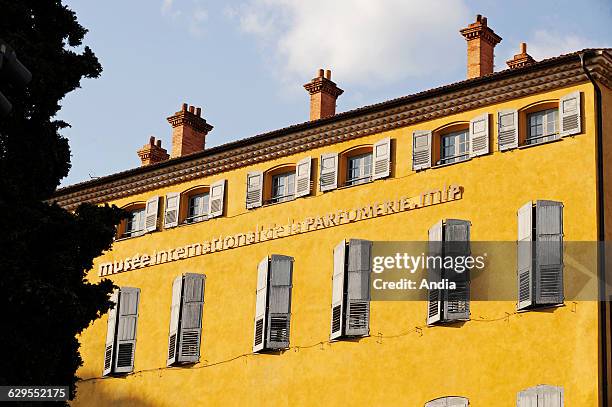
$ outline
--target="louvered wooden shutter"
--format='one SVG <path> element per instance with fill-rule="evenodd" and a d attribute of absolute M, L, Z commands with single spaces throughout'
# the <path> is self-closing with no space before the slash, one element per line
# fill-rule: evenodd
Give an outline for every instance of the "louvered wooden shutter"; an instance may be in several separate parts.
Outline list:
<path fill-rule="evenodd" d="M 347 336 L 365 336 L 369 334 L 370 294 L 371 251 L 372 243 L 371 241 L 356 239 L 350 239 L 348 246 L 347 285 L 346 316 L 345 331 Z"/>
<path fill-rule="evenodd" d="M 469 407 L 469 401 L 467 398 L 455 396 L 450 396 L 448 397 L 443 397 L 430 401 L 425 404 L 425 407 Z"/>
<path fill-rule="evenodd" d="M 180 194 L 176 193 L 170 193 L 166 195 L 166 199 L 164 221 L 164 228 L 169 228 L 178 226 L 179 205 L 180 201 Z"/>
<path fill-rule="evenodd" d="M 220 180 L 212 184 L 210 188 L 209 203 L 209 207 L 207 211 L 208 218 L 213 218 L 218 217 L 223 215 L 224 207 L 225 188 L 226 180 Z"/>
<path fill-rule="evenodd" d="M 564 395 L 563 388 L 554 386 L 546 385 L 537 385 L 538 391 L 538 401 L 542 407 L 564 407 Z"/>
<path fill-rule="evenodd" d="M 502 110 L 498 112 L 498 147 L 499 151 L 502 151 L 519 147 L 518 146 L 518 110 Z"/>
<path fill-rule="evenodd" d="M 521 207 L 518 212 L 518 232 L 517 255 L 517 288 L 518 294 L 517 309 L 520 310 L 527 308 L 533 304 L 533 248 L 533 239 L 532 234 L 533 222 L 532 218 L 533 210 L 533 205 L 531 201 Z"/>
<path fill-rule="evenodd" d="M 170 314 L 169 341 L 167 359 L 167 365 L 169 366 L 173 364 L 177 361 L 177 347 L 179 340 L 178 336 L 179 334 L 180 312 L 181 305 L 182 287 L 183 280 L 182 276 L 178 276 L 173 280 L 172 293 L 172 300 Z"/>
<path fill-rule="evenodd" d="M 559 108 L 559 124 L 560 134 L 562 137 L 581 133 L 581 92 L 573 92 L 561 98 L 560 97 Z"/>
<path fill-rule="evenodd" d="M 271 349 L 284 349 L 289 347 L 290 322 L 293 264 L 294 258 L 282 255 L 272 255 L 270 259 L 270 264 L 268 294 L 268 323 L 266 348 Z"/>
<path fill-rule="evenodd" d="M 255 208 L 262 206 L 263 184 L 263 173 L 260 171 L 248 173 L 247 178 L 247 190 L 246 205 L 247 209 Z"/>
<path fill-rule="evenodd" d="M 517 407 L 541 407 L 538 403 L 538 396 L 536 388 L 531 388 L 521 391 L 517 395 Z"/>
<path fill-rule="evenodd" d="M 390 138 L 386 138 L 375 143 L 373 147 L 373 155 L 374 169 L 372 175 L 373 180 L 389 177 L 390 173 L 391 144 Z"/>
<path fill-rule="evenodd" d="M 296 177 L 295 198 L 310 195 L 311 191 L 311 167 L 312 157 L 307 157 L 297 162 L 296 168 Z"/>
<path fill-rule="evenodd" d="M 159 201 L 159 196 L 154 196 L 146 202 L 145 213 L 145 231 L 150 232 L 157 230 L 158 217 Z"/>
<path fill-rule="evenodd" d="M 183 277 L 182 302 L 180 322 L 180 332 L 178 346 L 178 362 L 185 363 L 195 363 L 199 361 L 202 324 L 202 315 L 204 299 L 205 280 L 205 276 L 201 274 L 196 274 L 186 273 Z"/>
<path fill-rule="evenodd" d="M 253 352 L 257 352 L 263 350 L 265 345 L 265 336 L 267 324 L 266 318 L 267 310 L 267 296 L 268 278 L 269 260 L 266 256 L 258 265 L 257 287 L 256 294 L 256 308 L 254 326 L 254 337 Z"/>
<path fill-rule="evenodd" d="M 336 339 L 340 337 L 344 334 L 345 296 L 345 284 L 346 262 L 346 244 L 343 239 L 334 249 L 333 256 L 332 296 L 331 319 L 331 324 L 330 339 Z"/>
<path fill-rule="evenodd" d="M 442 305 L 441 307 L 442 293 L 440 289 L 430 289 L 428 292 L 427 317 L 427 325 L 441 321 L 442 317 Z M 429 239 L 428 250 L 429 256 L 442 256 L 443 222 L 441 220 L 430 228 L 428 232 Z M 428 282 L 439 282 L 442 278 L 442 269 L 438 265 L 436 261 L 434 264 L 427 268 Z"/>
<path fill-rule="evenodd" d="M 104 364 L 103 375 L 106 376 L 112 373 L 114 361 L 115 341 L 115 334 L 117 321 L 118 301 L 119 293 L 118 295 L 118 290 L 114 290 L 109 300 L 114 304 L 113 308 L 108 311 L 107 331 L 104 355 Z"/>
<path fill-rule="evenodd" d="M 431 167 L 432 156 L 431 152 L 432 148 L 432 131 L 422 131 L 418 130 L 413 132 L 413 163 L 412 167 L 414 171 L 429 168 Z"/>
<path fill-rule="evenodd" d="M 561 202 L 538 200 L 536 203 L 536 229 L 535 284 L 536 304 L 558 304 L 562 303 L 564 298 L 563 291 L 563 219 L 562 212 L 563 206 Z"/>
<path fill-rule="evenodd" d="M 321 154 L 320 173 L 320 191 L 325 191 L 332 190 L 337 188 L 338 170 L 338 154 L 336 153 Z"/>
<path fill-rule="evenodd" d="M 452 270 L 444 270 L 444 277 L 456 283 L 456 290 L 443 290 L 443 318 L 445 321 L 468 320 L 470 311 L 470 287 L 469 270 L 462 273 L 456 273 Z M 470 222 L 465 220 L 448 219 L 445 223 L 443 256 L 460 257 L 470 256 Z"/>
<path fill-rule="evenodd" d="M 426 403 L 425 402 L 425 407 L 447 407 L 446 400 L 446 398 L 437 398 L 439 399 L 432 400 Z"/>
<path fill-rule="evenodd" d="M 134 360 L 136 341 L 136 334 L 137 326 L 140 289 L 129 287 L 122 287 L 119 291 L 119 305 L 117 322 L 116 347 L 116 352 L 114 370 L 115 373 L 127 373 L 134 371 Z"/>
<path fill-rule="evenodd" d="M 489 153 L 489 115 L 486 113 L 471 120 L 470 123 L 469 134 L 470 142 L 469 146 L 470 150 L 470 157 L 480 156 Z"/>

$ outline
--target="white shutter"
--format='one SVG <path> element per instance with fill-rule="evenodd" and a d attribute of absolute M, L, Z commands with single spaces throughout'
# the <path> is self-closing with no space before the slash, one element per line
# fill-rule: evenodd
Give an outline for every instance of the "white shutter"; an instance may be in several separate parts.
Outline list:
<path fill-rule="evenodd" d="M 470 157 L 473 157 L 488 154 L 490 150 L 489 145 L 489 117 L 488 112 L 475 118 L 470 121 L 469 135 L 470 141 L 469 145 L 470 151 Z"/>
<path fill-rule="evenodd" d="M 146 201 L 145 214 L 145 232 L 151 232 L 157 230 L 158 216 L 159 202 L 159 198 L 157 195 Z"/>
<path fill-rule="evenodd" d="M 257 352 L 263 350 L 265 346 L 265 339 L 267 320 L 266 322 L 267 310 L 267 296 L 268 278 L 269 260 L 266 256 L 258 265 L 257 287 L 256 294 L 256 308 L 254 326 L 254 337 L 253 352 Z"/>
<path fill-rule="evenodd" d="M 138 309 L 140 293 L 140 289 L 129 287 L 121 287 L 119 291 L 119 299 L 117 324 L 116 345 L 116 352 L 114 368 L 114 373 L 127 373 L 134 371 L 134 360 L 136 341 L 136 334 L 138 315 Z"/>
<path fill-rule="evenodd" d="M 199 361 L 202 324 L 202 316 L 204 299 L 205 277 L 203 274 L 195 274 L 187 273 L 183 276 L 182 305 L 180 313 L 180 331 L 178 345 L 178 356 L 177 361 L 181 363 L 195 363 Z"/>
<path fill-rule="evenodd" d="M 118 302 L 118 296 L 119 298 L 118 290 L 114 290 L 109 300 L 114 304 L 113 308 L 108 311 L 107 331 L 104 356 L 104 365 L 103 376 L 106 376 L 112 373 L 114 361 L 115 337 L 115 333 L 117 320 Z"/>
<path fill-rule="evenodd" d="M 172 289 L 172 300 L 170 314 L 169 341 L 167 359 L 167 366 L 174 364 L 177 360 L 177 354 L 178 356 L 177 348 L 179 340 L 178 336 L 179 334 L 180 311 L 182 292 L 182 287 L 183 279 L 181 274 L 174 279 Z"/>
<path fill-rule="evenodd" d="M 533 249 L 532 234 L 533 219 L 532 221 L 533 205 L 531 201 L 521 207 L 518 212 L 518 232 L 517 255 L 517 288 L 518 294 L 517 309 L 519 310 L 527 308 L 533 304 L 533 260 L 532 253 Z"/>
<path fill-rule="evenodd" d="M 560 136 L 565 137 L 563 136 L 573 135 L 581 133 L 581 93 L 577 91 L 578 92 L 573 92 L 561 98 L 559 102 L 559 124 Z"/>
<path fill-rule="evenodd" d="M 531 388 L 521 391 L 517 395 L 517 407 L 542 407 L 538 403 L 538 396 L 536 388 Z"/>
<path fill-rule="evenodd" d="M 344 288 L 345 284 L 346 244 L 343 239 L 334 249 L 333 254 L 333 265 L 332 288 L 331 328 L 330 339 L 335 339 L 341 337 L 344 333 L 344 315 L 345 309 L 344 298 L 345 290 Z"/>
<path fill-rule="evenodd" d="M 455 282 L 457 287 L 453 290 L 449 289 L 442 290 L 443 306 L 443 312 L 442 319 L 446 321 L 469 320 L 470 316 L 470 286 L 469 269 L 457 274 L 453 269 L 444 269 L 443 278 Z M 444 235 L 443 254 L 445 259 L 447 256 L 464 258 L 470 255 L 470 222 L 465 220 L 447 219 L 444 225 Z"/>
<path fill-rule="evenodd" d="M 413 144 L 412 167 L 414 171 L 429 168 L 431 167 L 432 155 L 432 131 L 422 131 L 418 130 L 413 132 Z"/>
<path fill-rule="evenodd" d="M 296 168 L 296 176 L 295 198 L 310 195 L 311 191 L 311 167 L 312 157 L 307 157 L 297 162 Z"/>
<path fill-rule="evenodd" d="M 294 258 L 288 256 L 280 255 L 270 255 L 268 295 L 268 310 L 265 349 L 275 349 L 273 350 L 285 349 L 289 347 L 291 304 L 292 278 Z"/>
<path fill-rule="evenodd" d="M 537 385 L 538 391 L 538 401 L 542 407 L 564 407 L 564 395 L 563 388 L 554 386 L 546 385 Z"/>
<path fill-rule="evenodd" d="M 347 287 L 346 316 L 345 330 L 347 336 L 365 336 L 369 334 L 370 291 L 371 255 L 372 242 L 367 240 L 351 239 L 348 244 Z"/>
<path fill-rule="evenodd" d="M 437 289 L 430 289 L 428 292 L 427 317 L 427 324 L 429 325 L 441 321 L 442 317 L 441 296 L 441 290 Z M 430 256 L 442 256 L 443 223 L 441 219 L 440 221 L 431 227 L 428 232 L 429 238 L 428 251 Z M 437 267 L 437 263 L 427 269 L 427 276 L 428 282 L 439 282 L 442 278 L 442 269 Z"/>
<path fill-rule="evenodd" d="M 164 218 L 164 228 L 169 228 L 178 226 L 178 221 L 180 198 L 180 193 L 170 193 L 166 195 L 165 213 Z"/>
<path fill-rule="evenodd" d="M 518 146 L 518 110 L 500 110 L 498 113 L 498 150 L 502 151 L 519 147 Z"/>
<path fill-rule="evenodd" d="M 430 401 L 426 403 L 424 407 L 447 407 L 446 400 L 445 396 L 441 398 L 438 398 Z"/>
<path fill-rule="evenodd" d="M 375 143 L 373 147 L 373 168 L 372 179 L 374 180 L 389 177 L 390 173 L 391 142 L 390 138 L 386 138 Z"/>
<path fill-rule="evenodd" d="M 425 404 L 425 407 L 469 407 L 469 401 L 467 398 L 455 396 L 449 396 L 447 397 L 443 397 L 430 401 Z"/>
<path fill-rule="evenodd" d="M 210 188 L 209 201 L 209 206 L 207 210 L 208 218 L 213 218 L 218 217 L 223 215 L 224 208 L 225 186 L 227 180 L 223 179 L 212 184 Z"/>
<path fill-rule="evenodd" d="M 562 304 L 564 299 L 563 290 L 563 204 L 559 202 L 543 200 L 536 201 L 536 240 L 535 247 L 536 253 L 535 260 L 535 300 L 536 304 Z"/>
<path fill-rule="evenodd" d="M 263 184 L 263 174 L 260 170 L 256 172 L 251 172 L 247 174 L 247 185 L 246 208 L 249 209 L 254 208 L 262 206 Z"/>
<path fill-rule="evenodd" d="M 325 191 L 332 190 L 337 188 L 338 170 L 338 153 L 328 153 L 326 154 L 322 154 L 320 158 L 320 180 L 319 178 L 320 186 L 320 191 Z"/>

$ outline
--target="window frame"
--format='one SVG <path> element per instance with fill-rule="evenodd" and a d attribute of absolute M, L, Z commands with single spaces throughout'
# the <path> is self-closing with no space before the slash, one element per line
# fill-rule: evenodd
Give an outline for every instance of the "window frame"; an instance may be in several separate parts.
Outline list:
<path fill-rule="evenodd" d="M 130 214 L 129 217 L 123 218 L 118 226 L 115 240 L 122 240 L 126 239 L 133 238 L 146 234 L 146 220 L 145 222 L 146 214 L 146 202 L 142 201 L 133 202 L 123 206 L 121 209 Z M 131 220 L 132 214 L 135 212 L 139 212 L 141 217 L 140 221 L 142 225 L 142 229 L 138 230 L 132 230 L 128 231 L 127 227 Z"/>
<path fill-rule="evenodd" d="M 190 224 L 197 223 L 208 220 L 208 211 L 205 209 L 209 206 L 210 198 L 210 192 L 202 192 L 200 193 L 196 192 L 187 196 L 187 211 L 183 220 L 182 224 Z M 198 198 L 202 198 L 201 207 L 200 213 L 194 214 L 193 215 L 192 210 L 195 205 L 192 205 L 193 201 Z"/>
<path fill-rule="evenodd" d="M 295 169 L 294 171 L 280 172 L 281 173 L 271 174 L 270 182 L 271 182 L 270 189 L 270 198 L 268 199 L 268 203 L 272 204 L 290 201 L 295 199 L 296 185 L 296 180 L 297 174 Z M 285 183 L 282 185 L 283 193 L 278 195 L 277 191 L 278 185 L 276 184 L 282 180 Z M 293 186 L 292 191 L 290 186 Z"/>
<path fill-rule="evenodd" d="M 372 151 L 355 154 L 346 156 L 346 169 L 344 186 L 353 186 L 368 183 L 372 181 L 373 169 L 373 157 L 374 153 L 372 148 Z M 363 164 L 358 166 L 359 167 L 352 168 L 350 164 L 358 160 L 363 160 Z M 357 178 L 351 178 L 351 171 L 356 169 L 357 169 L 359 173 Z M 369 172 L 365 170 L 369 166 Z"/>
<path fill-rule="evenodd" d="M 525 127 L 526 131 L 523 145 L 528 146 L 535 145 L 558 139 L 560 135 L 559 126 L 559 108 L 551 107 L 537 110 L 525 113 Z M 534 136 L 532 136 L 532 128 L 534 127 L 531 123 L 532 118 L 539 116 L 542 117 L 542 123 L 536 126 L 542 127 L 542 134 Z M 549 115 L 553 116 L 552 122 L 553 126 L 553 132 L 548 132 L 548 127 L 551 122 Z"/>
<path fill-rule="evenodd" d="M 438 159 L 435 165 L 441 165 L 452 164 L 470 160 L 470 144 L 469 127 L 467 128 L 441 133 L 439 143 L 440 143 L 439 154 L 437 155 Z M 444 142 L 449 139 L 453 139 L 454 155 L 445 156 L 445 150 L 447 146 L 444 145 Z M 465 146 L 465 152 L 459 152 L 461 146 Z M 465 139 L 462 141 L 460 140 L 463 136 Z M 459 139 L 459 142 L 455 141 Z"/>
<path fill-rule="evenodd" d="M 210 200 L 210 185 L 199 185 L 188 189 L 180 194 L 179 219 L 178 226 L 183 226 L 195 224 L 209 220 L 208 211 L 200 215 L 190 216 L 190 207 L 193 196 L 194 197 L 202 195 L 208 195 L 208 199 Z M 195 221 L 189 221 L 193 218 L 202 218 Z M 206 206 L 202 209 L 205 210 Z"/>

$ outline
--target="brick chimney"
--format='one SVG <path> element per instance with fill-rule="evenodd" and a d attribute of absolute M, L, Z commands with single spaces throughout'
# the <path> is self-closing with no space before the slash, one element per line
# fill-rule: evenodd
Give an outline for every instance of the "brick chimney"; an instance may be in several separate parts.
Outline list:
<path fill-rule="evenodd" d="M 527 52 L 527 44 L 523 42 L 520 45 L 519 54 L 514 55 L 513 59 L 509 60 L 506 62 L 509 68 L 512 69 L 522 68 L 523 67 L 535 63 L 535 61 Z"/>
<path fill-rule="evenodd" d="M 163 161 L 168 160 L 169 156 L 166 150 L 161 147 L 161 140 L 155 140 L 155 137 L 151 136 L 149 142 L 149 144 L 145 144 L 137 153 L 141 160 L 141 166 L 151 165 Z"/>
<path fill-rule="evenodd" d="M 201 116 L 201 107 L 188 106 L 185 102 L 180 111 L 167 118 L 172 127 L 172 149 L 171 158 L 178 157 L 190 154 L 204 150 L 206 136 L 213 127 L 204 120 Z"/>
<path fill-rule="evenodd" d="M 310 119 L 311 121 L 323 118 L 330 117 L 335 115 L 336 103 L 337 97 L 341 95 L 344 91 L 338 87 L 331 79 L 331 71 L 326 69 L 324 77 L 324 70 L 319 68 L 318 76 L 314 78 L 308 83 L 303 86 L 310 93 Z"/>
<path fill-rule="evenodd" d="M 494 48 L 502 39 L 492 29 L 487 26 L 487 18 L 477 14 L 475 22 L 470 24 L 459 32 L 467 39 L 467 75 L 468 79 L 482 76 L 493 73 L 494 67 Z"/>

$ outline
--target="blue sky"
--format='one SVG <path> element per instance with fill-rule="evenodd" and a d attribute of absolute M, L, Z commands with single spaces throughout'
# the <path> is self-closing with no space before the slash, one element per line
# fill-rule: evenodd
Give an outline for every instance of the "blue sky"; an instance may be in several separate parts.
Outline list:
<path fill-rule="evenodd" d="M 62 182 L 63 186 L 110 174 L 141 165 L 136 152 L 153 134 L 170 151 L 171 129 L 165 118 L 178 110 L 182 102 L 202 107 L 204 118 L 215 127 L 207 138 L 207 148 L 308 120 L 308 94 L 301 86 L 312 78 L 318 68 L 332 69 L 332 78 L 345 92 L 338 100 L 338 111 L 345 111 L 464 79 L 466 70 L 466 45 L 458 30 L 474 20 L 475 13 L 487 16 L 489 24 L 503 40 L 496 48 L 496 70 L 504 69 L 506 60 L 516 53 L 521 40 L 528 42 L 528 52 L 537 60 L 588 47 L 612 47 L 612 2 L 608 0 L 471 1 L 459 0 L 434 0 L 426 1 L 376 0 L 331 1 L 252 0 L 217 2 L 201 0 L 161 0 L 105 1 L 69 0 L 64 2 L 75 11 L 81 24 L 90 30 L 83 42 L 92 48 L 100 60 L 104 70 L 100 78 L 82 81 L 82 86 L 64 99 L 58 117 L 73 125 L 62 133 L 69 138 L 72 151 L 72 171 Z"/>

